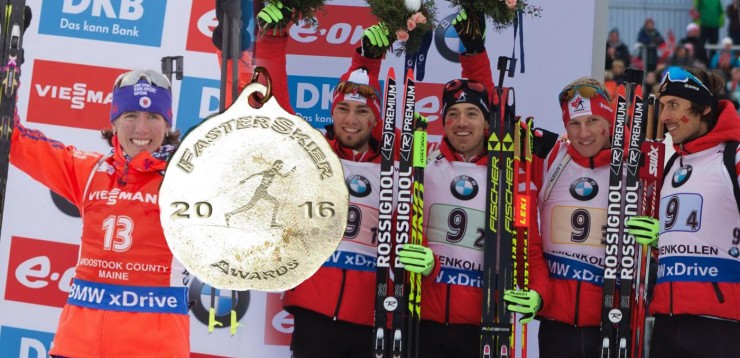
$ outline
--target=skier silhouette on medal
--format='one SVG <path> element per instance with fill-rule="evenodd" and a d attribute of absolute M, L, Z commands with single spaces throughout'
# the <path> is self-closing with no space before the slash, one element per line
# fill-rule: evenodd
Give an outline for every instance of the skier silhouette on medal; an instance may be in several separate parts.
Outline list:
<path fill-rule="evenodd" d="M 272 214 L 271 227 L 276 228 L 282 227 L 282 225 L 276 222 L 276 218 L 280 205 L 278 200 L 267 192 L 268 187 L 272 182 L 276 175 L 278 175 L 284 178 L 291 174 L 295 171 L 296 167 L 292 169 L 284 174 L 280 172 L 283 167 L 283 160 L 276 160 L 269 169 L 264 171 L 255 173 L 240 181 L 239 184 L 243 184 L 248 180 L 255 176 L 262 175 L 262 179 L 253 196 L 247 204 L 225 214 L 225 220 L 228 227 L 230 218 L 237 214 L 251 209 L 259 200 L 263 199 L 273 204 L 274 208 Z"/>

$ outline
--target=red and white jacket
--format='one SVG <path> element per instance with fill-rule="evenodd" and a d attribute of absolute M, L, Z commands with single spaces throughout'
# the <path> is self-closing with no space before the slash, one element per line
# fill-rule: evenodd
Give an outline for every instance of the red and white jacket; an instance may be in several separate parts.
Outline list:
<path fill-rule="evenodd" d="M 550 152 L 545 161 L 534 157 L 533 172 L 534 184 L 538 188 L 537 203 L 540 225 L 537 231 L 536 220 L 530 230 L 528 256 L 530 271 L 529 288 L 542 295 L 543 305 L 537 316 L 576 326 L 599 326 L 601 319 L 601 302 L 603 295 L 603 273 L 605 250 L 601 237 L 601 227 L 606 224 L 606 213 L 608 189 L 610 149 L 603 149 L 593 157 L 583 157 L 569 143 L 559 142 Z M 579 219 L 574 229 L 572 220 L 575 216 Z"/>
<path fill-rule="evenodd" d="M 362 210 L 363 218 L 356 233 L 350 224 L 338 249 L 316 273 L 296 287 L 285 292 L 283 298 L 283 306 L 289 313 L 294 306 L 309 310 L 332 318 L 361 325 L 372 326 L 374 321 L 375 292 L 376 288 L 375 262 L 376 254 L 375 247 L 369 245 L 371 230 L 377 226 L 378 205 L 377 194 L 379 190 L 380 156 L 377 150 L 377 145 L 371 147 L 367 152 L 357 153 L 350 149 L 343 148 L 336 139 L 330 139 L 329 143 L 342 162 L 346 178 L 355 177 L 356 184 L 363 188 L 350 189 L 350 206 Z M 362 67 L 368 69 L 368 75 L 377 77 L 380 71 L 381 59 L 368 59 L 355 51 L 349 71 Z M 363 196 L 366 190 L 371 196 Z M 375 198 L 374 204 L 371 197 Z"/>
<path fill-rule="evenodd" d="M 424 235 L 434 253 L 437 266 L 433 275 L 435 279 L 422 283 L 421 318 L 441 323 L 479 325 L 481 320 L 482 304 L 482 266 L 483 262 L 481 233 L 484 228 L 486 175 L 488 159 L 485 153 L 466 162 L 461 155 L 455 152 L 444 137 L 438 149 L 430 153 L 425 170 L 424 224 Z M 496 97 L 488 55 L 485 51 L 472 56 L 460 56 L 462 67 L 462 77 L 480 82 L 485 85 L 491 100 Z M 462 221 L 448 222 L 450 215 Z M 461 230 L 461 223 L 465 225 L 465 231 Z"/>
<path fill-rule="evenodd" d="M 738 238 L 735 233 L 740 227 L 740 215 L 733 192 L 733 186 L 738 184 L 737 178 L 728 173 L 723 164 L 724 143 L 730 141 L 740 141 L 740 117 L 731 102 L 722 99 L 718 107 L 720 111 L 717 124 L 710 132 L 683 145 L 673 145 L 680 156 L 665 177 L 661 193 L 660 217 L 661 229 L 658 244 L 658 275 L 650 310 L 652 314 L 683 314 L 707 316 L 740 321 L 740 263 Z M 740 173 L 740 154 L 735 153 L 736 165 Z"/>
<path fill-rule="evenodd" d="M 110 155 L 81 151 L 45 137 L 41 132 L 24 128 L 17 119 L 12 136 L 10 159 L 12 164 L 72 203 L 78 208 L 83 222 L 79 258 L 75 271 L 73 286 L 66 304 L 63 309 L 50 354 L 71 357 L 150 356 L 189 357 L 189 324 L 187 291 L 182 278 L 183 268 L 170 251 L 161 228 L 158 192 L 167 162 L 144 152 L 129 160 L 125 158 L 116 137 L 112 138 L 114 149 Z"/>

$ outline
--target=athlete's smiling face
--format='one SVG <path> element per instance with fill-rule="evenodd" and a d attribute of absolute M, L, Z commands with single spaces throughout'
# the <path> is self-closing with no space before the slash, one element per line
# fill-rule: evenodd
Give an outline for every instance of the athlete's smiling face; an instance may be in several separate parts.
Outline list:
<path fill-rule="evenodd" d="M 156 113 L 140 111 L 133 112 L 123 112 L 112 124 L 113 132 L 117 134 L 119 142 L 125 153 L 132 158 L 142 152 L 153 152 L 162 146 L 165 137 L 170 127 L 162 115 Z"/>
<path fill-rule="evenodd" d="M 373 127 L 374 127 L 377 120 L 371 109 L 367 104 L 356 101 L 342 101 L 337 103 L 332 113 L 334 132 L 341 145 L 347 148 L 352 149 L 358 152 L 364 152 L 368 150 Z"/>
<path fill-rule="evenodd" d="M 484 142 L 486 130 L 488 129 L 488 123 L 481 110 L 476 105 L 469 103 L 459 103 L 451 106 L 445 115 L 444 130 L 447 138 L 453 149 L 460 153 L 467 160 L 476 155 L 481 154 L 485 151 Z"/>
<path fill-rule="evenodd" d="M 589 115 L 572 118 L 566 123 L 566 130 L 568 139 L 575 150 L 584 157 L 593 157 L 603 149 L 610 147 L 610 123 L 601 116 Z"/>

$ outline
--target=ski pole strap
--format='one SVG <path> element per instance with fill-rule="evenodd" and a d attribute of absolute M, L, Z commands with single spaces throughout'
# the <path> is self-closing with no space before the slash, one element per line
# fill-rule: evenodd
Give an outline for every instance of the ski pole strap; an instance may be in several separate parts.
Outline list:
<path fill-rule="evenodd" d="M 566 151 L 550 179 L 548 181 L 544 193 L 544 201 L 548 200 L 552 190 L 559 177 L 563 172 L 565 167 L 570 161 L 572 159 L 570 155 Z"/>

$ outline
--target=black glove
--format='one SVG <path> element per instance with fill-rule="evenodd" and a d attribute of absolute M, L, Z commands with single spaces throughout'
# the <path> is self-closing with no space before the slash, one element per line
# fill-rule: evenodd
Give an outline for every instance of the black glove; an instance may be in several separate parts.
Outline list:
<path fill-rule="evenodd" d="M 486 23 L 484 14 L 480 13 L 470 14 L 463 8 L 452 22 L 452 24 L 457 32 L 460 40 L 466 49 L 466 54 L 475 54 L 483 52 L 485 48 Z"/>
<path fill-rule="evenodd" d="M 540 158 L 545 159 L 549 153 L 553 148 L 559 139 L 559 135 L 553 132 L 548 131 L 540 128 L 532 128 L 533 140 L 533 149 L 532 147 L 533 154 Z"/>
<path fill-rule="evenodd" d="M 31 8 L 27 5 L 25 6 L 24 15 L 24 27 L 23 32 L 25 32 L 25 31 L 30 25 L 32 17 L 32 12 Z"/>

